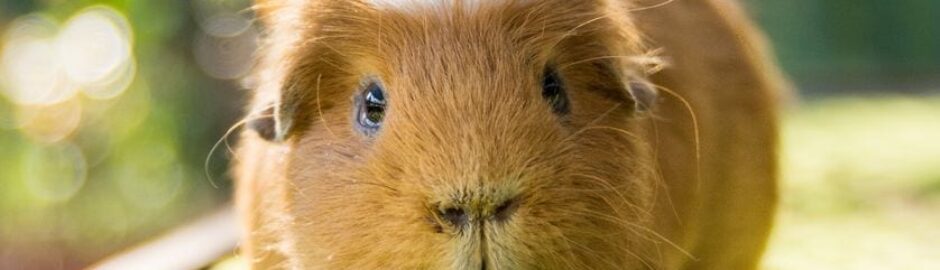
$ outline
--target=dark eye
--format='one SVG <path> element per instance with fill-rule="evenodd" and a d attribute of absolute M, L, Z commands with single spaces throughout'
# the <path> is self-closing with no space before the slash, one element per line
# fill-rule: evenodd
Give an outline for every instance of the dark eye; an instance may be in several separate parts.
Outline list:
<path fill-rule="evenodd" d="M 565 92 L 565 88 L 558 74 L 554 69 L 549 68 L 543 73 L 542 84 L 542 95 L 549 103 L 555 113 L 564 115 L 570 113 L 570 107 L 568 99 Z"/>
<path fill-rule="evenodd" d="M 370 83 L 365 89 L 359 98 L 357 119 L 360 127 L 366 134 L 371 134 L 378 130 L 385 116 L 386 102 L 385 95 L 382 87 L 375 83 Z"/>

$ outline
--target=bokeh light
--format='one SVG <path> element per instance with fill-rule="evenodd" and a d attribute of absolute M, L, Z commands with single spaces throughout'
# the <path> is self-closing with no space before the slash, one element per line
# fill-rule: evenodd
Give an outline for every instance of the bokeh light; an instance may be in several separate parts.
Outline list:
<path fill-rule="evenodd" d="M 230 185 L 223 181 L 220 188 L 213 188 L 204 177 L 206 170 L 201 165 L 211 145 L 229 124 L 215 119 L 237 117 L 237 103 L 241 92 L 232 90 L 238 84 L 212 77 L 236 79 L 248 72 L 246 68 L 233 65 L 250 65 L 253 45 L 244 46 L 237 43 L 257 33 L 248 14 L 238 14 L 230 9 L 211 8 L 229 0 L 214 0 L 203 3 L 218 18 L 206 21 L 189 17 L 188 2 L 140 1 L 17 1 L 0 3 L 0 141 L 0 206 L 0 269 L 78 269 L 224 202 Z M 208 77 L 194 57 L 196 36 L 215 36 L 207 55 L 214 55 L 211 60 L 229 67 Z M 225 159 L 219 159 L 209 171 L 219 183 L 224 178 Z M 214 25 L 204 27 L 198 21 Z M 202 29 L 216 31 L 211 35 Z"/>
<path fill-rule="evenodd" d="M 6 36 L 0 69 L 3 75 L 6 94 L 16 103 L 29 105 L 58 103 L 73 97 L 78 90 L 82 90 L 88 97 L 102 99 L 113 98 L 125 90 L 133 79 L 136 72 L 136 63 L 132 54 L 132 31 L 125 17 L 113 9 L 105 6 L 93 6 L 79 12 L 73 17 L 66 21 L 61 28 L 52 20 L 42 15 L 33 15 L 25 16 L 14 21 Z"/>
<path fill-rule="evenodd" d="M 64 202 L 72 198 L 85 183 L 87 175 L 87 165 L 80 149 L 71 144 L 67 143 L 43 147 L 32 147 L 24 152 L 22 171 L 23 180 L 33 196 L 46 202 L 57 203 Z"/>
<path fill-rule="evenodd" d="M 0 60 L 0 72 L 6 95 L 14 102 L 28 105 L 57 103 L 72 97 L 77 89 L 75 85 L 67 78 L 56 51 L 55 36 L 58 30 L 56 23 L 44 16 L 38 15 L 27 15 L 12 22 L 10 28 L 4 38 L 5 45 Z"/>
<path fill-rule="evenodd" d="M 123 16 L 111 8 L 103 6 L 95 6 L 79 12 L 65 23 L 56 40 L 56 48 L 57 56 L 70 80 L 81 85 L 92 85 L 107 81 L 113 81 L 116 76 L 126 73 L 131 59 L 131 48 L 130 39 L 131 31 L 126 20 Z"/>
<path fill-rule="evenodd" d="M 57 104 L 41 105 L 23 105 L 18 107 L 17 116 L 17 126 L 24 135 L 39 142 L 50 143 L 61 141 L 73 133 L 78 127 L 82 118 L 82 107 L 80 102 L 74 99 L 71 99 Z"/>
<path fill-rule="evenodd" d="M 112 177 L 117 180 L 121 196 L 132 206 L 145 209 L 159 209 L 167 205 L 177 194 L 185 175 L 173 145 L 166 145 L 173 140 L 163 140 L 156 138 L 151 142 L 146 143 L 134 142 L 123 145 L 112 167 Z"/>
<path fill-rule="evenodd" d="M 208 32 L 200 34 L 196 38 L 194 47 L 195 59 L 202 70 L 212 77 L 222 79 L 236 79 L 245 76 L 251 68 L 250 64 L 253 59 L 252 54 L 256 48 L 256 42 L 258 35 L 257 31 L 253 28 L 246 28 L 230 36 L 225 36 L 213 35 Z"/>
<path fill-rule="evenodd" d="M 201 30 L 195 37 L 194 52 L 195 59 L 203 71 L 210 76 L 221 79 L 237 79 L 245 76 L 252 67 L 253 53 L 257 47 L 259 32 L 252 22 L 252 18 L 248 14 L 230 6 L 218 5 L 218 1 L 208 0 L 197 0 L 192 2 L 196 9 L 197 15 L 196 19 Z"/>
<path fill-rule="evenodd" d="M 4 106 L 0 103 L 0 131 L 11 129 L 15 128 L 16 122 L 14 115 L 13 108 L 8 106 Z M 3 102 L 1 99 L 0 102 Z"/>

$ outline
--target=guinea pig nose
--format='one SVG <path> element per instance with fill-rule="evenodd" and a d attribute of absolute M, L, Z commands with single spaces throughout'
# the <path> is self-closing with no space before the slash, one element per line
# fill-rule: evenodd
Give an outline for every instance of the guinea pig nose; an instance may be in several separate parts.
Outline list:
<path fill-rule="evenodd" d="M 518 206 L 518 202 L 514 199 L 510 199 L 502 202 L 501 204 L 497 205 L 492 214 L 492 217 L 499 221 L 504 221 L 510 218 L 515 211 Z"/>
<path fill-rule="evenodd" d="M 440 225 L 448 225 L 460 229 L 464 227 L 471 222 L 475 223 L 482 222 L 501 222 L 510 219 L 518 204 L 513 198 L 495 203 L 478 202 L 474 203 L 461 203 L 445 206 L 439 206 L 436 214 L 441 222 L 445 223 Z"/>
<path fill-rule="evenodd" d="M 466 211 L 459 207 L 449 207 L 440 211 L 440 217 L 445 221 L 456 227 L 462 227 L 466 225 L 469 221 L 469 217 Z"/>

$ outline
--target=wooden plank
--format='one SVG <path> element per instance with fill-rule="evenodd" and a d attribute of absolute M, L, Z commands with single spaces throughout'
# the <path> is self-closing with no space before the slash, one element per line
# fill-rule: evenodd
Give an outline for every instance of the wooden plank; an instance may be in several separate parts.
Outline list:
<path fill-rule="evenodd" d="M 227 206 L 194 222 L 177 228 L 162 236 L 110 257 L 88 268 L 105 270 L 114 269 L 137 269 L 141 270 L 154 269 L 199 269 L 210 265 L 219 259 L 234 252 L 239 241 L 239 228 L 233 206 Z"/>

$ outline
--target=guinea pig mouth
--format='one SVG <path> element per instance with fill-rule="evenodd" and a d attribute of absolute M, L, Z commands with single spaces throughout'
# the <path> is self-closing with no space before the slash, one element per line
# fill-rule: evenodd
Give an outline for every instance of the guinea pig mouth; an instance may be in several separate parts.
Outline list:
<path fill-rule="evenodd" d="M 462 262 L 460 267 L 457 269 L 479 269 L 500 268 L 498 267 L 492 267 L 494 263 L 490 257 L 490 252 L 489 243 L 483 223 L 479 223 L 481 226 L 467 226 L 470 227 L 477 227 L 471 232 L 467 232 L 461 235 L 462 241 L 458 250 L 461 254 L 458 260 Z"/>

